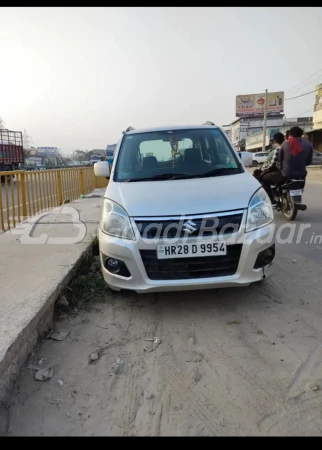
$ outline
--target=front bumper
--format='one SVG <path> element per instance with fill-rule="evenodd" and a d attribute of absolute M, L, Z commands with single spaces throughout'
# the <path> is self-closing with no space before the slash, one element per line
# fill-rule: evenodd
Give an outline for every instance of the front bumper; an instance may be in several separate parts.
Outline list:
<path fill-rule="evenodd" d="M 243 244 L 237 270 L 234 275 L 205 278 L 170 280 L 153 280 L 148 278 L 141 256 L 140 250 L 147 250 L 156 249 L 157 243 L 146 243 L 139 239 L 136 241 L 125 240 L 108 236 L 99 229 L 98 232 L 100 253 L 103 275 L 106 282 L 113 290 L 133 290 L 140 293 L 205 289 L 230 287 L 247 286 L 255 282 L 260 281 L 270 275 L 272 271 L 272 264 L 267 265 L 262 269 L 254 269 L 255 262 L 259 253 L 268 248 L 275 242 L 272 237 L 274 234 L 274 222 L 260 229 L 249 233 L 240 232 L 234 236 L 220 238 L 227 240 L 228 246 L 232 238 Z M 130 273 L 130 277 L 126 278 L 109 272 L 103 265 L 103 255 L 113 258 L 121 260 L 125 263 Z"/>

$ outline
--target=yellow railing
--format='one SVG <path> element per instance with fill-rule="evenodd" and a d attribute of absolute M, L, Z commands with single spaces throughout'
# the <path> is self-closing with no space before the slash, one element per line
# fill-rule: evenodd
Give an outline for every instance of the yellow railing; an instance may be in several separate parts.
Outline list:
<path fill-rule="evenodd" d="M 6 231 L 11 229 L 24 220 L 45 210 L 59 206 L 69 201 L 73 201 L 83 195 L 89 194 L 96 188 L 102 188 L 107 186 L 108 180 L 101 177 L 95 177 L 93 167 L 86 167 L 82 168 L 73 168 L 37 171 L 20 171 L 0 172 L 1 185 L 0 206 L 0 231 Z"/>

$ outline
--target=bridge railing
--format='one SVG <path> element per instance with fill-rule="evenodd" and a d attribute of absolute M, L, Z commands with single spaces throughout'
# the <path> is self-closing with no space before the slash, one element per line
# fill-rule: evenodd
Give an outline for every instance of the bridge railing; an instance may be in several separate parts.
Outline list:
<path fill-rule="evenodd" d="M 76 167 L 74 168 L 58 169 L 38 171 L 20 171 L 0 172 L 1 185 L 0 206 L 0 232 L 9 230 L 28 218 L 48 209 L 60 206 L 67 202 L 75 200 L 82 195 L 88 194 L 96 188 L 102 188 L 107 186 L 108 180 L 100 177 L 95 177 L 93 167 Z"/>

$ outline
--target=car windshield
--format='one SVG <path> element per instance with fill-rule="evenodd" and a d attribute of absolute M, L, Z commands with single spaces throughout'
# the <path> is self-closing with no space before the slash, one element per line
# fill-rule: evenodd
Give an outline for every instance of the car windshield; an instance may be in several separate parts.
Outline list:
<path fill-rule="evenodd" d="M 114 175 L 114 181 L 126 182 L 137 181 L 157 181 L 171 179 L 196 178 L 238 174 L 244 171 L 240 162 L 220 129 L 216 128 L 205 128 L 201 129 L 194 129 L 170 130 L 154 132 L 136 133 L 126 135 L 123 139 L 117 160 Z"/>

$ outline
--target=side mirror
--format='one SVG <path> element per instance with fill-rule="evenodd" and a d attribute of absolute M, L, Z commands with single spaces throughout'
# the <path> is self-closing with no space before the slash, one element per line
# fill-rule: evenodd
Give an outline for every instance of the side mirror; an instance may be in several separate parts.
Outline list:
<path fill-rule="evenodd" d="M 110 177 L 110 173 L 109 164 L 107 161 L 101 161 L 103 162 L 98 162 L 94 164 L 94 170 L 95 176 L 100 177 L 104 177 L 108 178 Z"/>

